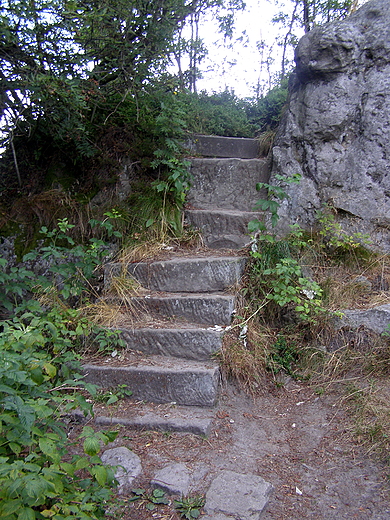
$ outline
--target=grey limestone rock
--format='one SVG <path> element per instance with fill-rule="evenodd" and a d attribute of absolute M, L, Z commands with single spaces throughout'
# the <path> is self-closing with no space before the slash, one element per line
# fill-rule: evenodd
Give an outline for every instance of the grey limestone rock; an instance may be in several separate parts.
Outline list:
<path fill-rule="evenodd" d="M 154 477 L 151 481 L 151 486 L 160 488 L 169 494 L 174 495 L 187 495 L 188 493 L 190 481 L 190 473 L 187 467 L 181 463 L 172 463 L 157 471 Z"/>
<path fill-rule="evenodd" d="M 243 520 L 258 520 L 268 502 L 270 494 L 273 488 L 271 484 L 267 482 L 262 478 L 258 476 L 250 474 L 241 474 L 227 470 L 223 470 L 213 481 L 206 495 L 205 511 L 208 516 L 204 518 L 221 518 L 219 519 L 231 518 Z"/>
<path fill-rule="evenodd" d="M 378 334 L 381 334 L 386 331 L 390 324 L 390 304 L 385 304 L 370 309 L 360 310 L 345 310 L 342 317 L 337 319 L 335 323 L 335 328 L 348 327 L 355 329 L 362 326 Z"/>
<path fill-rule="evenodd" d="M 325 202 L 336 208 L 344 229 L 348 232 L 360 232 L 370 235 L 374 248 L 390 252 L 390 10 L 388 0 L 370 0 L 355 13 L 344 20 L 330 23 L 316 28 L 305 35 L 298 44 L 295 55 L 296 69 L 291 80 L 289 101 L 273 149 L 273 162 L 270 184 L 279 184 L 275 174 L 287 175 L 302 174 L 301 183 L 285 186 L 289 198 L 283 201 L 280 211 L 279 232 L 283 235 L 288 229 L 288 225 L 296 222 L 308 229 L 315 223 L 317 212 Z"/>
<path fill-rule="evenodd" d="M 133 482 L 140 474 L 142 470 L 141 460 L 138 456 L 126 447 L 117 447 L 115 448 L 109 449 L 104 452 L 101 457 L 102 462 L 106 465 L 117 466 L 115 476 L 119 483 L 118 490 L 119 493 L 123 493 L 129 490 Z"/>

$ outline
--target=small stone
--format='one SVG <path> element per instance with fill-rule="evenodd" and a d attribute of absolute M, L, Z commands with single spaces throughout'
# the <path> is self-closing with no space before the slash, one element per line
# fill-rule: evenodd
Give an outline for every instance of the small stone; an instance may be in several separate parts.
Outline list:
<path fill-rule="evenodd" d="M 124 493 L 129 489 L 136 477 L 138 477 L 142 470 L 141 460 L 138 456 L 126 447 L 118 447 L 116 448 L 109 449 L 104 452 L 101 457 L 103 464 L 113 466 L 117 466 L 115 477 L 119 483 L 118 488 L 118 493 Z"/>
<path fill-rule="evenodd" d="M 160 488 L 169 494 L 174 495 L 186 495 L 188 494 L 190 479 L 190 474 L 188 468 L 183 464 L 177 463 L 173 463 L 159 470 L 151 481 L 151 486 Z"/>

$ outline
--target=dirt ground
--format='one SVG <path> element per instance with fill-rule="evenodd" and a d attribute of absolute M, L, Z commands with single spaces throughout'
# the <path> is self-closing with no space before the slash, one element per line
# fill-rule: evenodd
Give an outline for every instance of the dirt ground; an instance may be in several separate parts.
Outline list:
<path fill-rule="evenodd" d="M 114 446 L 128 446 L 142 459 L 143 472 L 133 486 L 148 489 L 150 480 L 156 471 L 173 462 L 183 462 L 192 472 L 191 494 L 204 494 L 212 481 L 222 469 L 259 475 L 272 484 L 274 489 L 266 511 L 262 515 L 262 520 L 390 520 L 390 469 L 373 458 L 354 442 L 353 426 L 341 403 L 343 395 L 334 390 L 319 396 L 303 383 L 289 380 L 284 387 L 262 397 L 252 398 L 230 384 L 224 385 L 212 431 L 207 439 L 190 434 L 133 431 L 122 427 Z M 159 507 L 153 511 L 147 511 L 143 502 L 127 503 L 127 496 L 117 498 L 118 509 L 108 518 L 121 518 L 125 520 L 143 520 L 150 519 L 175 520 L 180 517 L 169 507 Z"/>

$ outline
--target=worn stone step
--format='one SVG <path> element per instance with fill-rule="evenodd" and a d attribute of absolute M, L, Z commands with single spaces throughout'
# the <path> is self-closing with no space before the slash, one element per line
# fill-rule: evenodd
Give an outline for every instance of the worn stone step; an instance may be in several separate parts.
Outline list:
<path fill-rule="evenodd" d="M 223 331 L 222 327 L 218 327 L 218 330 L 210 330 L 202 328 L 134 328 L 114 327 L 119 330 L 128 348 L 132 350 L 142 352 L 148 355 L 160 355 L 198 361 L 206 361 L 222 347 L 222 337 Z"/>
<path fill-rule="evenodd" d="M 212 249 L 241 249 L 250 243 L 250 237 L 248 231 L 248 223 L 253 220 L 262 220 L 263 213 L 233 210 L 205 209 L 192 210 L 185 210 L 185 216 L 188 223 L 202 232 L 203 238 L 206 246 Z"/>
<path fill-rule="evenodd" d="M 195 209 L 221 209 L 247 211 L 253 211 L 255 205 L 258 200 L 267 196 L 265 191 L 258 192 L 255 185 L 260 182 L 268 182 L 269 177 L 268 164 L 265 159 L 242 159 L 234 158 L 228 159 L 192 158 L 191 165 L 192 185 L 187 196 L 187 202 Z"/>
<path fill-rule="evenodd" d="M 178 406 L 170 403 L 166 404 L 159 404 L 147 403 L 130 399 L 124 399 L 116 403 L 113 412 L 102 405 L 94 405 L 94 417 L 95 423 L 99 425 L 110 426 L 122 425 L 132 429 L 171 432 L 183 432 L 206 436 L 209 435 L 215 415 L 215 408 L 204 408 L 189 406 Z"/>
<path fill-rule="evenodd" d="M 190 152 L 207 157 L 230 158 L 240 158 L 247 159 L 258 158 L 260 153 L 259 139 L 216 136 L 197 134 L 190 139 L 186 145 L 186 147 Z"/>
<path fill-rule="evenodd" d="M 170 293 L 158 293 L 150 292 L 146 295 L 128 298 L 124 304 L 129 304 L 133 310 L 133 314 L 143 320 L 143 316 L 154 318 L 176 318 L 183 319 L 189 322 L 201 325 L 229 325 L 234 311 L 235 301 L 235 296 L 232 294 L 220 294 L 216 293 L 212 294 Z M 114 297 L 108 297 L 105 299 L 121 305 L 121 299 Z"/>
<path fill-rule="evenodd" d="M 245 257 L 181 257 L 163 261 L 132 263 L 127 266 L 127 273 L 138 281 L 142 286 L 155 291 L 184 293 L 182 292 L 196 293 L 225 291 L 239 282 L 243 273 L 245 262 Z M 105 279 L 107 286 L 111 277 L 121 275 L 123 265 L 119 263 L 106 264 L 105 271 Z"/>
<path fill-rule="evenodd" d="M 137 364 L 125 366 L 121 365 L 114 366 L 88 363 L 83 366 L 86 381 L 107 389 L 122 385 L 126 385 L 133 393 L 133 398 L 156 403 L 175 403 L 179 405 L 205 407 L 213 407 L 217 402 L 220 373 L 218 365 L 212 361 L 206 363 L 167 358 L 159 356 L 152 356 Z"/>

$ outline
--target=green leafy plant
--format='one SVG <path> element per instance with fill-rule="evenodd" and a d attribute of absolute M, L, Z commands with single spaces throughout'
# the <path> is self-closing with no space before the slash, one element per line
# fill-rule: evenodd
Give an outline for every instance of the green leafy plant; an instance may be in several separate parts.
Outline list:
<path fill-rule="evenodd" d="M 75 225 L 70 224 L 67 217 L 59 220 L 55 229 L 49 230 L 45 227 L 41 228 L 40 233 L 44 244 L 24 255 L 23 261 L 36 261 L 37 259 L 47 261 L 49 265 L 49 273 L 53 276 L 42 276 L 37 279 L 36 287 L 40 286 L 45 291 L 51 291 L 56 287 L 56 293 L 65 301 L 72 298 L 82 299 L 83 295 L 91 292 L 92 285 L 91 281 L 95 277 L 97 268 L 109 253 L 108 245 L 101 239 L 91 238 L 87 245 L 75 243 L 68 233 Z M 114 230 L 113 225 L 109 219 L 119 218 L 119 212 L 112 211 L 104 214 L 108 217 L 103 221 L 90 220 L 91 227 L 99 226 L 107 232 L 108 237 L 121 237 L 120 232 Z"/>
<path fill-rule="evenodd" d="M 262 222 L 257 220 L 249 222 L 248 231 L 257 233 L 257 238 L 253 241 L 250 254 L 253 259 L 250 277 L 253 283 L 254 278 L 263 298 L 274 301 L 280 307 L 293 304 L 295 311 L 302 320 L 310 320 L 312 316 L 323 311 L 321 304 L 322 289 L 316 282 L 305 277 L 297 259 L 292 257 L 290 244 L 296 249 L 303 249 L 307 244 L 304 239 L 302 230 L 297 226 L 292 226 L 290 236 L 283 240 L 279 240 L 273 235 L 266 232 L 266 225 Z M 282 186 L 275 186 L 264 183 L 258 183 L 255 187 L 259 190 L 266 188 L 271 199 L 259 199 L 256 206 L 264 211 L 269 211 L 271 215 L 271 223 L 274 228 L 279 220 L 278 211 L 282 200 L 288 197 Z M 281 176 L 277 176 L 278 181 L 288 183 L 297 183 L 300 179 L 300 174 L 286 179 Z"/>
<path fill-rule="evenodd" d="M 134 488 L 136 489 L 132 489 L 133 496 L 128 501 L 131 502 L 140 501 L 144 503 L 146 508 L 150 511 L 154 510 L 158 505 L 165 505 L 169 503 L 169 501 L 164 491 L 160 489 L 154 489 L 150 494 L 144 489 L 138 488 Z"/>
<path fill-rule="evenodd" d="M 283 185 L 270 185 L 269 183 L 256 183 L 256 190 L 260 191 L 266 188 L 268 196 L 266 199 L 259 199 L 255 205 L 254 210 L 259 209 L 263 211 L 269 211 L 271 215 L 271 223 L 272 227 L 275 227 L 279 219 L 278 212 L 282 201 L 288 197 L 288 196 L 284 189 Z M 248 230 L 250 233 L 254 233 L 258 231 L 263 231 L 267 228 L 264 223 L 258 220 L 251 220 L 248 225 Z M 278 175 L 274 176 L 281 184 L 285 183 L 289 184 L 294 183 L 299 183 L 301 177 L 299 173 L 289 177 Z"/>
<path fill-rule="evenodd" d="M 343 252 L 350 252 L 365 245 L 369 245 L 371 242 L 369 235 L 358 232 L 350 234 L 345 231 L 340 223 L 336 221 L 335 213 L 329 205 L 326 205 L 317 215 L 317 219 L 319 227 L 319 234 L 322 239 L 322 246 L 329 250 L 339 250 Z"/>
<path fill-rule="evenodd" d="M 199 518 L 202 509 L 205 503 L 204 496 L 186 496 L 188 497 L 183 497 L 174 501 L 174 507 L 179 513 L 182 518 L 186 518 L 188 520 Z"/>
<path fill-rule="evenodd" d="M 113 469 L 103 465 L 98 455 L 102 445 L 115 439 L 117 432 L 104 431 L 96 433 L 88 426 L 74 442 L 69 439 L 63 417 L 71 417 L 76 407 L 86 415 L 92 412 L 91 404 L 84 395 L 96 395 L 96 387 L 84 381 L 76 348 L 84 344 L 88 336 L 100 335 L 100 341 L 104 341 L 104 331 L 96 327 L 75 308 L 65 304 L 76 292 L 64 290 L 72 279 L 70 287 L 77 287 L 78 281 L 83 289 L 100 257 L 99 246 L 95 248 L 94 243 L 84 249 L 75 244 L 67 234 L 71 226 L 64 218 L 53 231 L 43 230 L 45 242 L 39 250 L 51 266 L 47 276 L 38 276 L 23 267 L 9 267 L 3 258 L 0 263 L 0 277 L 2 284 L 0 300 L 9 317 L 3 321 L 0 338 L 0 517 L 9 520 L 52 518 L 62 520 L 71 518 L 98 520 L 105 518 L 105 503 L 110 497 L 110 488 L 115 484 Z M 70 248 L 79 255 L 69 270 L 66 264 L 63 270 L 58 268 L 63 260 L 64 265 Z M 28 257 L 33 260 L 38 257 L 39 251 L 32 251 Z M 84 455 L 79 454 L 77 448 L 82 439 Z M 61 298 L 46 298 L 53 291 Z M 60 282 L 56 275 L 64 277 Z M 45 297 L 42 301 L 42 287 Z"/>
<path fill-rule="evenodd" d="M 53 332 L 58 340 L 62 334 L 53 328 L 45 329 L 47 325 L 43 318 L 35 318 L 26 325 L 17 318 L 4 323 L 4 329 L 0 336 L 0 422 L 2 426 L 0 434 L 0 516 L 9 520 L 49 518 L 64 519 L 70 517 L 88 519 L 104 518 L 103 502 L 110 497 L 109 487 L 114 483 L 112 471 L 103 465 L 97 455 L 100 450 L 100 441 L 109 442 L 115 438 L 116 433 L 112 432 L 95 434 L 92 429 L 84 429 L 81 438 L 85 438 L 84 449 L 87 456 L 75 455 L 70 461 L 68 455 L 71 445 L 61 418 L 78 408 L 87 413 L 91 413 L 91 406 L 79 391 L 97 393 L 94 386 L 84 382 L 77 371 L 78 359 L 72 352 L 58 353 L 54 357 L 44 350 L 54 337 L 48 337 L 48 330 Z"/>
<path fill-rule="evenodd" d="M 179 103 L 171 104 L 167 104 L 161 101 L 160 112 L 156 119 L 157 132 L 160 137 L 161 143 L 160 147 L 154 151 L 155 158 L 150 165 L 159 171 L 159 179 L 154 182 L 153 186 L 155 190 L 163 195 L 164 201 L 168 196 L 180 209 L 184 202 L 186 193 L 190 186 L 190 174 L 189 170 L 190 162 L 182 158 L 183 152 L 183 147 L 179 140 L 184 138 L 186 125 L 185 121 L 183 120 L 184 112 Z M 146 223 L 147 228 L 155 222 L 151 220 Z M 176 232 L 181 231 L 178 229 L 174 229 Z"/>
<path fill-rule="evenodd" d="M 267 361 L 267 366 L 274 374 L 279 372 L 282 370 L 288 374 L 293 376 L 293 365 L 299 360 L 299 352 L 295 344 L 287 339 L 284 335 L 279 335 L 271 349 Z"/>
<path fill-rule="evenodd" d="M 131 397 L 133 392 L 129 390 L 126 384 L 117 385 L 117 387 L 108 391 L 105 390 L 99 391 L 95 394 L 94 399 L 96 402 L 100 402 L 104 403 L 108 406 L 117 402 L 121 399 L 123 399 L 127 397 Z"/>
<path fill-rule="evenodd" d="M 284 258 L 273 267 L 264 270 L 263 275 L 267 277 L 266 284 L 270 290 L 266 297 L 271 300 L 275 301 L 280 307 L 290 304 L 294 304 L 294 309 L 302 319 L 309 319 L 311 315 L 315 314 L 323 310 L 321 306 L 321 298 L 322 290 L 316 282 L 303 276 L 301 268 L 296 260 L 292 258 Z"/>

